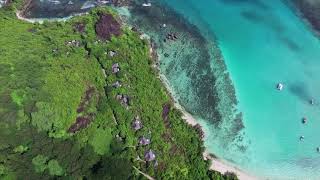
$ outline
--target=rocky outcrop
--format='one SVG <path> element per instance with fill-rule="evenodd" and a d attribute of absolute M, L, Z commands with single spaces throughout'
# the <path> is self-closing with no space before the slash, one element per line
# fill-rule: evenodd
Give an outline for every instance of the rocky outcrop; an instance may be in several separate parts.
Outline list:
<path fill-rule="evenodd" d="M 74 25 L 74 29 L 76 32 L 83 33 L 85 31 L 86 25 L 87 24 L 81 23 L 77 23 L 75 24 Z"/>
<path fill-rule="evenodd" d="M 94 118 L 94 114 L 92 113 L 87 114 L 86 111 L 89 107 L 90 102 L 94 95 L 95 91 L 96 90 L 92 87 L 89 87 L 85 93 L 85 96 L 83 97 L 81 102 L 78 107 L 77 112 L 79 116 L 77 117 L 75 122 L 69 127 L 68 132 L 70 133 L 74 133 L 80 130 L 85 128 L 91 123 Z"/>
<path fill-rule="evenodd" d="M 169 116 L 171 105 L 168 103 L 163 106 L 162 115 L 163 120 L 166 128 L 170 128 Z"/>
<path fill-rule="evenodd" d="M 121 26 L 119 22 L 110 14 L 102 14 L 101 13 L 100 18 L 96 24 L 95 29 L 97 35 L 100 39 L 105 40 L 110 40 L 112 36 L 112 35 L 117 36 L 121 35 Z"/>

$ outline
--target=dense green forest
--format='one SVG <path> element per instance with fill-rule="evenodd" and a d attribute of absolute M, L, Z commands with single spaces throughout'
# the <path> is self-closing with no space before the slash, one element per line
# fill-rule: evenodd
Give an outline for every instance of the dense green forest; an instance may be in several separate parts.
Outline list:
<path fill-rule="evenodd" d="M 119 19 L 113 11 L 107 8 L 98 8 L 91 11 L 88 15 L 75 17 L 65 22 L 28 23 L 17 19 L 15 13 L 18 2 L 0 9 L 0 179 L 145 179 L 144 173 L 157 179 L 237 179 L 232 175 L 221 175 L 220 173 L 207 170 L 210 164 L 202 159 L 203 143 L 196 129 L 185 123 L 181 116 L 181 112 L 173 107 L 170 97 L 157 77 L 157 72 L 152 66 L 154 62 L 150 54 L 148 41 L 141 39 L 138 33 L 119 23 Z"/>

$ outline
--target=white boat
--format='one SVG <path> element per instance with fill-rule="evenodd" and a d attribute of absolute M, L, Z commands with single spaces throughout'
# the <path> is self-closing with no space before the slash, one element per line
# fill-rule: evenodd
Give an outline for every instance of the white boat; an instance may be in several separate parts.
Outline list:
<path fill-rule="evenodd" d="M 315 104 L 314 99 L 312 99 L 309 101 L 311 105 L 314 105 Z"/>
<path fill-rule="evenodd" d="M 143 3 L 142 6 L 145 7 L 151 7 L 151 3 Z"/>
<path fill-rule="evenodd" d="M 284 85 L 282 83 L 278 83 L 276 88 L 280 91 L 283 90 Z"/>
<path fill-rule="evenodd" d="M 49 2 L 56 5 L 60 4 L 62 3 L 58 0 L 49 0 Z"/>

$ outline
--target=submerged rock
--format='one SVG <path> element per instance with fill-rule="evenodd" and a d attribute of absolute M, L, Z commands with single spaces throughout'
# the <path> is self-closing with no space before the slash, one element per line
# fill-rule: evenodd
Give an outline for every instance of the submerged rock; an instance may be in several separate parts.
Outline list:
<path fill-rule="evenodd" d="M 293 0 L 293 2 L 297 8 L 307 20 L 318 33 L 319 35 L 320 33 L 320 1 L 304 0 Z"/>
<path fill-rule="evenodd" d="M 119 6 L 117 7 L 122 6 L 129 6 L 131 4 L 132 0 L 110 0 L 114 6 Z"/>

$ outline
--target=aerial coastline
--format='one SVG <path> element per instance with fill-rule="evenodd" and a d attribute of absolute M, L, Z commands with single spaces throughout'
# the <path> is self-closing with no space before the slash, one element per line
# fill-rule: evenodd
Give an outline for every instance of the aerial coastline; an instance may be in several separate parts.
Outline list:
<path fill-rule="evenodd" d="M 198 121 L 183 105 L 183 100 L 181 103 L 181 92 L 177 93 L 165 74 L 165 70 L 161 69 L 162 65 L 169 57 L 168 52 L 180 46 L 167 46 L 162 42 L 167 42 L 161 38 L 164 30 L 168 28 L 168 31 L 175 32 L 178 34 L 179 38 L 178 42 L 185 38 L 183 32 L 180 28 L 175 29 L 173 26 L 188 26 L 184 29 L 192 29 L 194 36 L 204 37 L 207 41 L 210 52 L 210 58 L 215 59 L 217 62 L 211 67 L 214 69 L 214 73 L 216 77 L 225 81 L 220 83 L 219 90 L 217 89 L 221 97 L 227 97 L 220 103 L 226 103 L 222 105 L 230 108 L 222 110 L 226 116 L 230 116 L 235 111 L 235 107 L 237 103 L 233 85 L 228 74 L 226 71 L 226 67 L 221 53 L 218 46 L 218 42 L 207 35 L 200 33 L 198 27 L 191 24 L 179 14 L 175 14 L 172 10 L 162 4 L 157 4 L 152 7 L 156 9 L 149 10 L 148 7 L 144 9 L 137 4 L 135 9 L 127 8 L 132 14 L 129 16 L 125 15 L 126 22 L 132 25 L 139 24 L 138 29 L 148 34 L 149 40 L 151 38 L 154 48 L 153 52 L 157 52 L 155 65 L 161 75 L 159 77 L 174 101 L 174 106 L 183 113 L 183 119 L 189 124 L 196 128 L 201 135 L 203 142 L 205 139 L 205 133 Z M 258 179 L 258 178 L 242 170 L 241 170 L 231 163 L 220 159 L 206 150 L 202 153 L 204 158 L 212 161 L 210 168 L 223 173 L 233 172 L 241 179 Z M 166 9 L 166 16 L 158 17 L 157 12 L 158 5 L 162 8 Z M 225 120 L 224 124 L 233 121 L 232 117 L 229 121 Z M 193 39 L 189 37 L 189 42 L 194 43 Z M 188 46 L 184 47 L 183 45 L 179 48 L 187 49 Z M 142 20 L 141 18 L 149 19 L 148 17 L 153 20 Z M 176 22 L 172 19 L 172 16 L 176 17 Z M 197 56 L 197 52 L 193 52 L 193 56 Z M 152 11 L 152 15 L 148 13 Z M 229 94 L 223 94 L 225 93 L 231 93 Z M 231 113 L 227 111 L 233 111 Z"/>
<path fill-rule="evenodd" d="M 205 134 L 202 128 L 199 123 L 179 102 L 180 97 L 174 91 L 168 80 L 165 75 L 161 73 L 160 64 L 164 57 L 163 53 L 159 53 L 160 49 L 158 51 L 159 46 L 163 47 L 159 41 L 154 39 L 150 39 L 149 35 L 150 31 L 148 32 L 145 28 L 144 31 L 141 27 L 136 29 L 146 34 L 149 38 L 146 38 L 150 41 L 150 53 L 154 61 L 154 65 L 158 72 L 160 73 L 158 77 L 162 82 L 171 96 L 171 98 L 174 102 L 174 106 L 181 111 L 183 115 L 182 117 L 185 121 L 196 129 L 204 142 Z M 233 165 L 224 161 L 220 160 L 212 155 L 206 150 L 203 154 L 204 159 L 212 161 L 212 166 L 211 164 L 210 169 L 218 171 L 222 173 L 234 172 L 241 179 L 255 179 L 257 178 L 237 168 Z M 211 42 L 207 39 L 208 43 L 210 43 L 212 50 L 210 57 L 215 59 L 219 61 L 214 67 L 216 76 L 220 76 L 225 73 L 226 68 L 221 53 L 218 48 L 217 41 Z M 66 21 L 75 16 L 79 16 L 89 14 L 86 12 L 78 13 L 71 15 L 67 17 L 59 18 L 27 18 L 24 16 L 25 12 L 23 11 L 28 11 L 28 7 L 24 6 L 23 10 L 16 12 L 17 18 L 29 22 L 33 23 L 37 22 L 42 24 L 44 20 L 51 21 Z M 234 105 L 229 105 L 231 107 L 235 107 L 236 101 L 233 85 L 227 74 L 226 78 L 221 78 L 225 81 L 226 87 L 220 86 L 219 92 L 223 93 L 226 92 L 230 92 L 231 94 L 223 96 L 228 97 L 231 99 L 226 101 L 224 106 L 228 106 L 230 102 L 234 104 Z M 128 7 L 128 3 L 124 3 L 124 5 L 117 5 L 120 7 L 124 8 L 130 12 L 142 10 L 140 4 L 135 4 L 135 9 L 131 10 L 132 6 Z M 131 19 L 127 16 L 122 20 L 127 24 L 129 24 L 135 28 L 136 20 Z M 196 26 L 189 28 L 194 30 L 194 36 L 204 36 L 198 31 Z M 182 17 L 178 17 L 177 22 L 181 24 L 186 23 L 186 20 L 180 19 Z M 225 91 L 224 88 L 231 89 L 230 91 Z M 231 112 L 235 109 L 230 108 Z M 142 15 L 141 18 L 145 18 Z M 29 1 L 28 5 L 32 0 Z M 151 36 L 154 38 L 156 36 Z M 160 8 L 164 8 L 163 6 Z"/>
<path fill-rule="evenodd" d="M 85 91 L 84 91 L 86 95 L 84 100 L 83 97 L 80 104 L 80 107 L 76 110 L 80 113 L 80 117 L 78 117 L 76 122 L 70 127 L 68 131 L 71 132 L 76 132 L 88 126 L 89 131 L 93 130 L 94 127 L 88 125 L 88 123 L 94 123 L 96 122 L 91 122 L 93 117 L 97 115 L 98 114 L 94 114 L 90 113 L 82 117 L 82 113 L 85 113 L 85 111 L 89 110 L 86 104 L 89 103 L 90 106 L 98 100 L 94 99 L 101 95 L 96 94 L 97 92 L 95 92 L 94 91 L 98 91 L 102 90 L 101 84 L 100 84 L 99 85 L 96 90 L 94 90 L 95 88 L 90 87 Z M 47 169 L 48 169 L 51 175 L 59 176 L 63 176 L 65 174 L 64 173 L 60 166 L 62 165 L 57 163 L 57 160 L 51 160 L 50 159 L 49 164 L 45 164 L 46 167 L 42 170 L 41 168 L 38 172 L 43 172 Z M 90 16 L 94 16 L 94 17 L 98 14 L 102 12 L 106 12 L 104 11 L 106 10 L 100 9 L 99 10 L 91 12 L 91 13 L 89 17 L 91 18 L 88 18 L 88 14 L 84 17 L 80 17 L 72 18 L 70 21 L 73 23 L 79 21 L 79 19 L 81 23 L 82 18 L 86 18 L 88 19 L 92 18 Z M 33 23 L 39 21 L 40 23 L 43 22 L 43 19 L 32 19 L 31 21 L 24 17 L 22 12 L 16 12 L 16 14 L 18 19 Z M 62 138 L 60 137 L 69 138 L 62 132 L 64 131 L 51 131 L 50 134 L 51 138 Z M 112 108 L 114 108 L 113 112 L 115 117 L 115 121 L 117 124 L 119 120 L 117 116 L 121 115 L 119 114 L 114 114 L 118 112 L 115 111 L 119 111 L 119 107 L 121 109 L 118 105 L 114 105 L 116 102 L 114 100 L 110 100 L 112 104 L 111 103 Z M 71 40 L 73 41 L 68 41 L 67 40 L 66 45 L 72 47 L 72 49 L 76 49 L 80 47 L 81 47 L 81 43 L 77 40 Z M 48 158 L 50 157 L 46 157 L 38 155 L 36 158 L 32 159 L 32 161 L 37 168 L 37 164 L 38 160 L 40 161 L 44 160 L 45 162 L 43 163 L 48 163 Z M 190 124 L 193 126 L 197 124 L 195 120 L 193 119 L 191 115 L 185 112 L 181 109 L 185 118 L 187 122 L 191 122 L 194 124 Z M 18 146 L 23 149 L 21 150 L 17 150 L 17 152 L 21 152 L 21 155 L 29 155 L 30 151 L 31 151 L 28 147 L 24 146 Z M 209 175 L 211 178 L 216 177 L 226 177 L 235 178 L 232 174 L 224 175 L 226 176 L 217 174 L 214 172 L 210 172 Z M 95 151 L 100 154 L 100 153 L 103 154 L 108 150 L 103 148 L 102 149 L 95 144 L 91 144 L 94 148 Z M 129 106 L 123 99 L 127 96 L 122 95 L 124 96 L 119 97 L 118 101 L 120 101 L 122 105 L 123 106 L 127 107 L 128 110 Z M 99 58 L 98 61 L 100 64 L 103 72 L 105 73 L 109 73 L 107 69 L 105 68 L 106 64 L 103 64 Z M 172 124 L 174 125 L 170 125 L 169 129 L 173 126 L 174 129 L 177 126 L 185 126 L 183 125 L 179 125 L 179 121 L 175 122 L 173 120 Z M 129 30 L 128 32 L 127 32 L 130 39 L 131 40 L 137 41 L 136 40 Z M 197 140 L 195 140 L 193 147 L 202 149 L 202 148 L 198 146 Z M 82 25 L 78 23 L 77 26 L 79 25 L 79 27 L 76 27 L 81 29 L 75 29 L 80 32 L 82 32 L 81 27 Z M 86 50 L 89 56 L 90 55 L 90 51 L 94 51 L 92 52 L 94 53 L 98 53 L 93 50 L 87 49 Z M 122 134 L 117 134 L 117 138 L 121 140 L 123 138 L 120 136 L 125 136 Z M 32 29 L 27 30 L 31 33 L 37 33 L 36 30 Z M 58 168 L 55 172 L 52 168 L 53 163 Z M 86 124 L 84 126 L 80 124 L 76 124 L 79 123 L 82 119 Z M 58 49 L 53 49 L 52 52 L 55 53 L 57 52 L 60 53 Z M 172 131 L 172 135 L 174 135 L 179 132 L 177 132 Z M 111 80 L 107 79 L 105 80 L 108 81 L 114 80 L 113 77 L 110 79 Z M 66 56 L 70 55 L 70 52 L 66 52 Z M 33 25 L 28 25 L 24 24 L 24 26 L 27 26 L 32 27 Z M 174 111 L 169 114 L 176 113 L 176 110 L 171 110 Z M 7 175 L 5 171 L 4 174 L 0 174 L 0 176 L 5 175 Z M 199 154 L 199 156 L 202 160 L 202 154 Z M 91 95 L 92 91 L 94 92 L 95 95 Z M 149 171 L 151 169 L 150 168 L 144 169 Z M 143 172 L 139 170 L 142 175 L 144 173 Z M 91 98 L 91 96 L 93 100 L 88 99 L 86 98 Z M 121 47 L 125 46 L 121 43 Z M 103 76 L 99 75 L 99 79 Z M 139 148 L 139 152 L 143 149 Z M 9 168 L 4 166 L 5 170 L 7 170 L 6 168 Z M 101 123 L 100 120 L 96 123 Z M 17 154 L 13 156 L 17 156 L 20 154 Z M 11 176 L 13 172 L 10 171 Z M 67 21 L 67 26 L 69 26 L 68 22 Z M 96 54 L 96 57 L 100 55 Z M 125 61 L 121 63 L 125 64 Z M 3 168 L 2 164 L 0 168 Z M 110 113 L 108 110 L 107 114 Z M 38 128 L 43 128 L 39 126 Z M 148 176 L 150 175 L 146 174 L 144 174 Z M 115 92 L 111 92 L 113 93 L 112 96 Z M 15 21 L 15 22 L 19 24 L 19 23 Z M 36 23 L 34 25 L 37 26 Z M 99 83 L 103 82 L 99 81 Z M 118 98 L 118 94 L 116 97 Z M 20 103 L 20 101 L 18 102 L 16 103 Z M 101 118 L 99 115 L 97 116 Z M 175 118 L 177 117 L 173 117 L 171 118 Z M 149 125 L 146 123 L 145 121 L 146 125 Z M 100 131 L 99 129 L 96 131 Z M 107 139 L 110 137 L 106 137 Z M 6 149 L 5 154 L 7 150 L 8 149 Z M 195 175 L 197 174 L 193 174 L 191 175 Z M 90 39 L 87 40 L 91 41 Z M 94 62 L 91 63 L 95 64 Z M 200 134 L 197 135 L 201 135 L 201 132 Z M 55 26 L 55 25 L 56 24 L 52 25 Z M 150 54 L 147 55 L 150 56 Z M 90 81 L 92 81 L 91 78 Z M 175 105 L 178 106 L 178 104 Z M 35 114 L 34 117 L 36 117 Z M 156 140 L 157 139 L 153 140 L 156 141 Z M 59 146 L 58 143 L 57 146 Z M 136 169 L 136 167 L 133 168 Z M 58 25 L 59 27 L 59 22 Z M 44 26 L 39 26 L 42 27 Z M 145 67 L 145 62 L 144 65 Z M 39 123 L 41 122 L 36 122 Z M 105 131 L 107 130 L 102 130 Z M 193 129 L 192 132 L 193 134 Z M 10 165 L 13 166 L 15 165 Z"/>
<path fill-rule="evenodd" d="M 78 177 L 108 179 L 116 177 L 120 179 L 162 179 L 166 177 L 181 179 L 238 179 L 242 180 L 269 179 L 300 179 L 307 175 L 311 180 L 319 178 L 320 146 L 316 133 L 320 124 L 316 119 L 319 112 L 319 98 L 318 72 L 320 52 L 318 6 L 314 0 L 226 1 L 206 1 L 205 5 L 195 0 L 159 0 L 155 1 L 135 0 L 88 1 L 60 0 L 13 0 L 0 3 L 4 5 L 0 10 L 0 23 L 4 25 L 0 30 L 0 85 L 0 136 L 6 138 L 0 138 L 0 179 L 4 177 L 49 178 Z M 102 169 L 111 169 L 105 173 Z M 79 164 L 74 169 L 72 164 Z"/>

